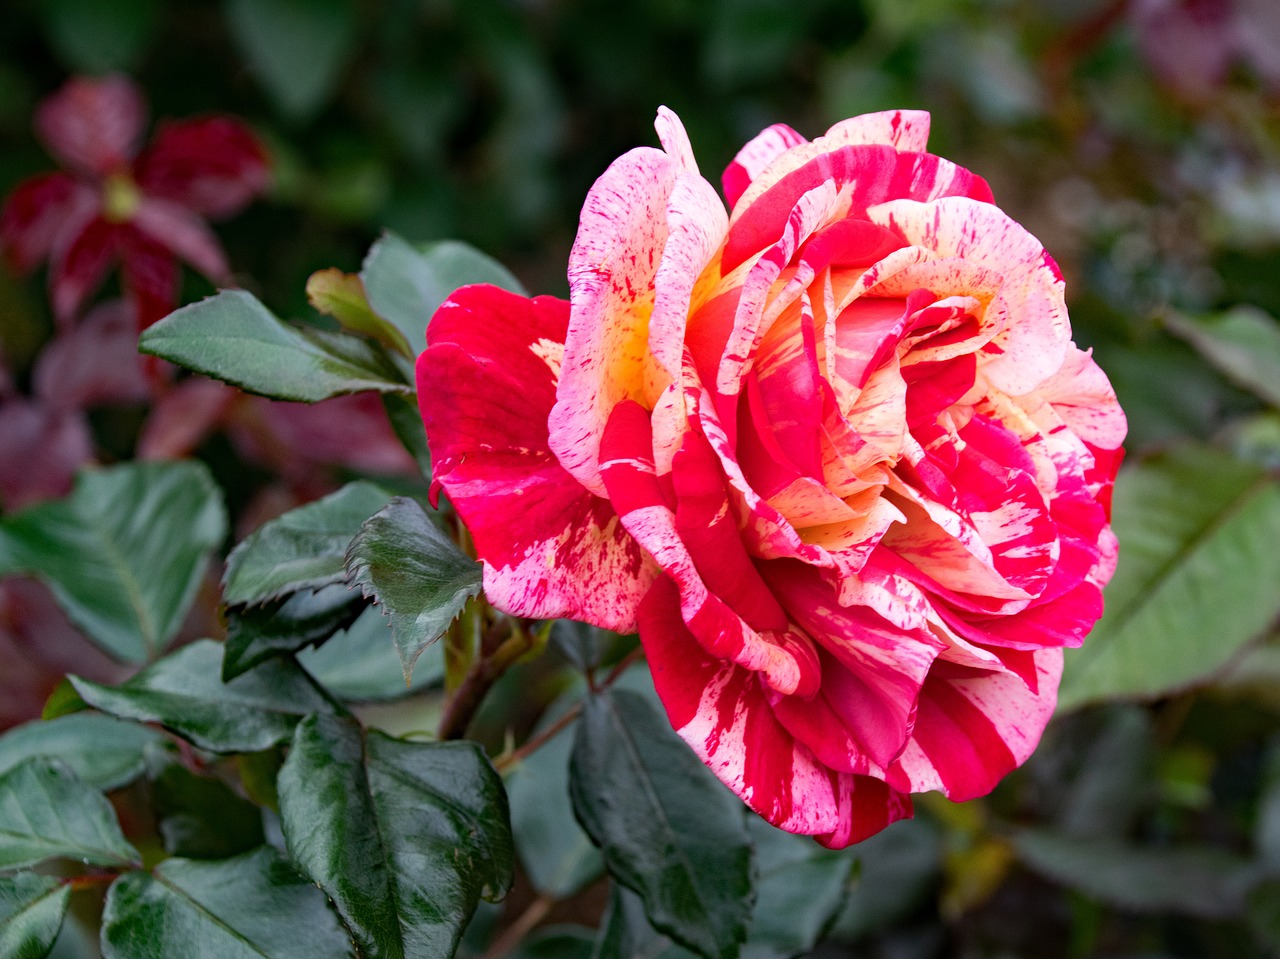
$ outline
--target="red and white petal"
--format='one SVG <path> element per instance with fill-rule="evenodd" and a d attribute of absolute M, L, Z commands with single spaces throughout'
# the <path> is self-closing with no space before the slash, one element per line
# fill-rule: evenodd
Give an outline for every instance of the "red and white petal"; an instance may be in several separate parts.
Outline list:
<path fill-rule="evenodd" d="M 79 173 L 96 176 L 125 171 L 133 157 L 146 120 L 146 107 L 141 91 L 126 76 L 114 75 L 98 78 L 73 78 L 38 106 L 35 118 L 36 132 L 50 153 L 64 166 Z"/>
<path fill-rule="evenodd" d="M 756 177 L 779 157 L 794 147 L 809 141 L 786 124 L 776 124 L 767 128 L 746 144 L 738 153 L 722 174 L 722 185 L 729 207 L 734 208 L 740 198 Z"/>
<path fill-rule="evenodd" d="M 557 400 L 550 417 L 551 446 L 564 468 L 593 493 L 605 495 L 599 468 L 600 441 L 611 412 L 620 401 L 644 397 L 646 368 L 649 362 L 648 325 L 654 302 L 654 280 L 668 236 L 666 210 L 679 170 L 678 163 L 662 151 L 638 147 L 615 161 L 593 186 L 586 199 L 568 269 L 572 305 Z"/>
<path fill-rule="evenodd" d="M 894 110 L 861 115 L 838 122 L 829 129 L 822 140 L 828 143 L 846 145 L 879 144 L 892 146 L 899 151 L 925 153 L 932 119 L 927 111 L 911 110 Z"/>
<path fill-rule="evenodd" d="M 1061 367 L 1070 346 L 1070 329 L 1064 298 L 1061 272 L 1038 240 L 994 205 L 959 196 L 945 196 L 931 202 L 897 199 L 869 208 L 867 214 L 872 220 L 897 231 L 910 245 L 923 247 L 941 257 L 953 257 L 969 261 L 1003 275 L 999 298 L 1012 319 L 984 350 L 984 375 L 998 388 L 1015 396 L 1032 391 Z"/>
<path fill-rule="evenodd" d="M 138 158 L 135 167 L 135 176 L 141 190 L 148 196 L 173 201 L 193 211 L 216 218 L 228 216 L 238 211 L 266 189 L 271 174 L 265 148 L 246 125 L 228 117 L 215 116 L 161 124 L 151 142 Z"/>
<path fill-rule="evenodd" d="M 1055 649 L 1034 652 L 1035 682 L 1030 685 L 1014 671 L 985 672 L 941 661 L 935 664 L 919 700 L 915 730 L 907 748 L 889 772 L 888 783 L 903 792 L 940 791 L 956 802 L 985 795 L 1009 772 L 1026 760 L 1035 748 L 1053 712 L 1062 668 L 1062 652 Z"/>
<path fill-rule="evenodd" d="M 1108 378 L 1092 358 L 1091 351 L 1083 351 L 1072 346 L 1059 370 L 1037 388 L 1038 395 L 1049 403 L 1068 428 L 1085 443 L 1108 450 L 1120 448 L 1127 432 L 1127 421 Z"/>
<path fill-rule="evenodd" d="M 527 299 L 487 285 L 458 289 L 434 316 L 428 330 L 428 346 L 418 358 L 418 393 L 437 481 L 444 488 L 470 531 L 484 566 L 485 593 L 497 607 L 512 614 L 540 618 L 568 616 L 621 632 L 634 629 L 637 605 L 655 575 L 653 564 L 622 527 L 611 503 L 589 492 L 561 467 L 548 445 L 547 417 L 553 404 L 569 304 L 549 297 Z"/>

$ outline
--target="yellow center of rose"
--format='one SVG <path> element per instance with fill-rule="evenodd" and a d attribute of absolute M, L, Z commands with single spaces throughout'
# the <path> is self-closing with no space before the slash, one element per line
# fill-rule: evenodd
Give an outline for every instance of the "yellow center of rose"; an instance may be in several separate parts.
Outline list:
<path fill-rule="evenodd" d="M 103 185 L 103 216 L 108 222 L 117 223 L 127 222 L 135 215 L 142 201 L 142 194 L 131 177 L 123 173 L 116 173 L 108 176 Z"/>

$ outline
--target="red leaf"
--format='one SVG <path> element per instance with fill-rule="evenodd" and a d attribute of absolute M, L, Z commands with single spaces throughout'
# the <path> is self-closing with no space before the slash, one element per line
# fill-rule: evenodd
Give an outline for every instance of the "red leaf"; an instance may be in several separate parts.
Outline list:
<path fill-rule="evenodd" d="M 143 191 L 151 196 L 172 200 L 192 210 L 213 217 L 224 217 L 235 213 L 264 191 L 269 181 L 269 162 L 264 148 L 247 126 L 228 117 L 209 117 L 162 123 L 151 143 L 138 159 L 135 169 L 137 180 Z"/>
<path fill-rule="evenodd" d="M 116 300 L 98 306 L 75 328 L 58 336 L 42 351 L 35 364 L 33 384 L 35 394 L 51 409 L 66 411 L 102 404 L 144 402 L 149 395 L 142 357 L 137 351 L 137 330 L 133 314 L 126 303 Z"/>
<path fill-rule="evenodd" d="M 215 234 L 199 216 L 174 202 L 147 198 L 141 203 L 131 221 L 132 225 L 149 238 L 192 266 L 215 283 L 225 285 L 230 283 L 230 271 L 225 254 Z"/>
<path fill-rule="evenodd" d="M 36 132 L 52 156 L 67 168 L 90 176 L 125 170 L 135 154 L 146 116 L 146 105 L 138 88 L 126 77 L 114 75 L 101 78 L 73 78 L 38 107 L 35 120 Z"/>
<path fill-rule="evenodd" d="M 127 297 L 133 307 L 138 331 L 144 329 L 171 312 L 176 304 L 179 286 L 177 263 L 171 250 L 130 224 L 125 230 L 122 245 L 122 284 Z"/>
<path fill-rule="evenodd" d="M 191 455 L 218 426 L 239 394 L 236 390 L 217 381 L 198 376 L 180 382 L 156 403 L 143 426 L 138 442 L 137 455 L 139 459 L 176 459 Z"/>

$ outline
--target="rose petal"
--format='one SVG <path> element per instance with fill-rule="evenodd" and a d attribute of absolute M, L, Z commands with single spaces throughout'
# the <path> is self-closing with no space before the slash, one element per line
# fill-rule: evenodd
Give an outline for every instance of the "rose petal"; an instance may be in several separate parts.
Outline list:
<path fill-rule="evenodd" d="M 472 286 L 456 291 L 433 318 L 428 330 L 428 346 L 418 359 L 419 398 L 438 484 L 443 486 L 471 533 L 484 568 L 485 591 L 491 602 L 509 613 L 536 618 L 573 617 L 622 632 L 634 630 L 637 605 L 655 575 L 651 561 L 621 526 L 614 506 L 589 492 L 561 467 L 548 446 L 547 417 L 553 405 L 569 311 L 567 303 L 546 296 L 529 300 L 489 286 Z"/>

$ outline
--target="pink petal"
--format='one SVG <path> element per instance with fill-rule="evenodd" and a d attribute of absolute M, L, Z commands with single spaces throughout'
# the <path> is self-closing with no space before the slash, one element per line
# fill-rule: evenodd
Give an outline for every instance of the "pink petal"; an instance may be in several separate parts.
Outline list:
<path fill-rule="evenodd" d="M 54 250 L 49 277 L 50 291 L 54 315 L 60 324 L 67 324 L 79 314 L 89 296 L 97 289 L 118 257 L 124 228 L 98 217 L 89 220 L 79 233 L 68 238 L 65 247 Z"/>
<path fill-rule="evenodd" d="M 926 152 L 931 119 L 928 111 L 910 110 L 893 110 L 862 115 L 841 121 L 832 126 L 822 139 L 829 143 L 847 145 L 878 144 L 889 145 L 901 152 Z"/>
<path fill-rule="evenodd" d="M 540 618 L 569 616 L 622 632 L 634 630 L 637 605 L 655 575 L 652 563 L 621 525 L 612 504 L 588 491 L 561 467 L 548 445 L 547 417 L 554 401 L 569 314 L 567 303 L 546 296 L 529 300 L 486 285 L 458 289 L 434 316 L 428 330 L 428 347 L 418 358 L 419 400 L 432 454 L 436 483 L 443 487 L 471 533 L 484 567 L 485 591 L 491 602 L 511 614 Z"/>
<path fill-rule="evenodd" d="M 1012 321 L 985 349 L 984 374 L 996 387 L 1014 396 L 1030 392 L 1060 369 L 1070 347 L 1070 328 L 1063 296 L 1063 280 L 1055 263 L 1033 236 L 996 207 L 961 196 L 945 196 L 927 203 L 912 199 L 895 199 L 868 210 L 869 218 L 896 231 L 910 244 L 927 250 L 942 258 L 956 257 L 1001 274 L 1000 300 Z M 960 290 L 934 290 L 943 295 Z"/>
<path fill-rule="evenodd" d="M 61 164 L 78 173 L 99 176 L 125 170 L 134 156 L 146 117 L 146 107 L 140 90 L 125 76 L 113 75 L 100 78 L 73 78 L 37 107 L 35 119 L 36 132 L 48 150 Z"/>
<path fill-rule="evenodd" d="M 212 282 L 219 285 L 229 285 L 231 281 L 229 264 L 219 240 L 203 219 L 177 203 L 148 197 L 143 200 L 131 220 L 132 226 L 203 274 Z"/>
<path fill-rule="evenodd" d="M 666 210 L 680 168 L 665 152 L 638 147 L 616 160 L 596 182 L 587 196 L 568 269 L 572 306 L 556 403 L 550 417 L 551 448 L 565 469 L 592 492 L 605 494 L 599 468 L 600 441 L 611 411 L 624 399 L 643 397 L 648 356 L 648 319 L 653 306 L 655 277 L 668 234 Z"/>
<path fill-rule="evenodd" d="M 34 367 L 33 384 L 35 394 L 53 409 L 66 410 L 106 404 L 143 402 L 150 394 L 142 357 L 137 350 L 137 330 L 133 314 L 122 301 L 111 301 L 96 308 L 76 327 L 55 337 L 40 354 Z"/>
<path fill-rule="evenodd" d="M 777 158 L 792 148 L 808 141 L 793 129 L 785 124 L 776 124 L 767 128 L 746 144 L 738 153 L 722 175 L 722 186 L 730 208 L 735 207 L 739 199 L 754 179 Z"/>
<path fill-rule="evenodd" d="M 270 176 L 269 162 L 263 145 L 246 125 L 229 117 L 214 116 L 203 118 L 161 123 L 149 146 L 136 161 L 135 174 L 139 187 L 149 196 L 172 201 L 197 213 L 216 218 L 226 217 L 238 211 L 266 190 Z"/>
<path fill-rule="evenodd" d="M 85 198 L 77 195 L 90 192 L 65 173 L 56 172 L 30 178 L 19 183 L 7 199 L 0 215 L 0 248 L 18 272 L 28 272 L 51 255 L 62 227 L 73 214 L 72 207 Z"/>
<path fill-rule="evenodd" d="M 678 591 L 668 579 L 658 579 L 640 607 L 640 631 L 656 687 L 674 727 L 702 761 L 730 788 L 767 821 L 788 831 L 814 835 L 834 848 L 865 838 L 896 819 L 911 815 L 910 800 L 869 778 L 838 773 L 826 767 L 779 723 L 754 673 L 707 655 L 682 621 Z"/>
<path fill-rule="evenodd" d="M 1073 433 L 1086 443 L 1109 450 L 1117 449 L 1124 440 L 1127 430 L 1127 421 L 1107 378 L 1088 352 L 1073 348 L 1069 350 L 1061 368 L 1037 388 L 1039 396 L 1050 403 L 1054 410 Z"/>
<path fill-rule="evenodd" d="M 956 802 L 987 794 L 1003 776 L 1027 759 L 1037 744 L 1054 708 L 1062 664 L 1061 650 L 1043 650 L 1033 654 L 1037 682 L 1030 686 L 1013 671 L 985 672 L 944 662 L 936 663 L 920 697 L 913 741 L 890 772 L 888 782 L 898 790 L 913 792 L 939 790 Z"/>

